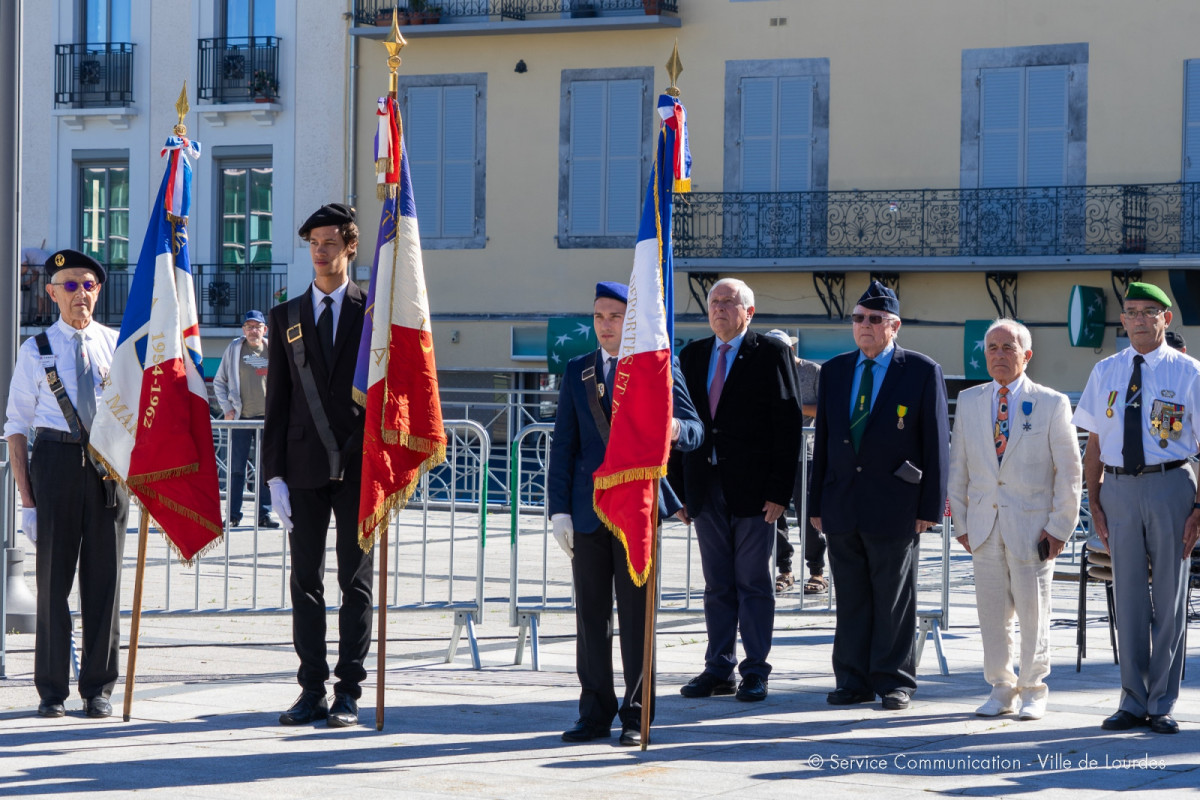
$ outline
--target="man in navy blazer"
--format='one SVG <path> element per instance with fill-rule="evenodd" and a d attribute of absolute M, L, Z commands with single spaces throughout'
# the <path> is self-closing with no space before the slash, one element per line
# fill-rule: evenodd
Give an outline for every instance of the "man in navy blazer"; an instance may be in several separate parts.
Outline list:
<path fill-rule="evenodd" d="M 702 446 L 684 457 L 684 484 L 688 516 L 694 517 L 705 582 L 704 607 L 708 641 L 704 671 L 681 688 L 682 696 L 693 698 L 735 694 L 732 673 L 736 665 L 742 678 L 736 698 L 746 702 L 766 699 L 775 603 L 772 556 L 776 522 L 791 499 L 800 450 L 802 414 L 797 395 L 793 357 L 789 346 L 770 336 L 759 336 L 748 328 L 754 313 L 754 293 L 742 280 L 727 278 L 714 284 L 707 298 L 710 327 L 716 335 L 691 342 L 680 354 L 681 366 L 692 397 L 708 397 L 697 405 L 706 434 Z M 736 642 L 739 629 L 746 657 L 737 663 Z"/>
<path fill-rule="evenodd" d="M 577 643 L 577 671 L 581 684 L 578 721 L 561 736 L 565 742 L 584 742 L 611 736 L 610 725 L 618 713 L 622 723 L 621 746 L 640 746 L 645 618 L 648 586 L 636 587 L 628 571 L 623 545 L 598 518 L 593 507 L 593 474 L 601 465 L 605 456 L 614 375 L 624 322 L 628 289 L 623 283 L 605 282 L 597 284 L 593 320 L 600 349 L 569 361 L 561 383 L 547 479 L 548 504 L 556 540 L 571 559 L 576 599 Z M 672 447 L 684 451 L 698 447 L 703 430 L 676 362 L 673 366 L 673 392 Z M 612 653 L 612 605 L 615 585 L 625 690 L 619 709 L 614 688 Z M 682 505 L 664 480 L 659 487 L 659 519 L 676 514 Z M 651 720 L 654 714 L 652 685 Z"/>
<path fill-rule="evenodd" d="M 885 710 L 907 709 L 916 686 L 915 672 L 916 592 L 919 535 L 942 518 L 947 491 L 949 445 L 946 391 L 940 366 L 926 356 L 897 346 L 894 340 L 901 324 L 898 299 L 894 292 L 874 280 L 852 312 L 853 330 L 858 350 L 834 357 L 823 365 L 819 389 L 812 474 L 808 507 L 814 526 L 826 534 L 836 593 L 836 625 L 832 660 L 837 688 L 826 697 L 832 706 L 869 702 L 879 695 Z"/>

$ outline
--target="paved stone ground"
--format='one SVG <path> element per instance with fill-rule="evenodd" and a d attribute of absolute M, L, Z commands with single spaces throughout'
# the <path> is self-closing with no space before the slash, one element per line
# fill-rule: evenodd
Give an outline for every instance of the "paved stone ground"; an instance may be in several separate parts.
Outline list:
<path fill-rule="evenodd" d="M 9 636 L 5 679 L 0 680 L 0 796 L 114 795 L 134 790 L 171 798 L 354 797 L 778 797 L 855 795 L 886 790 L 889 799 L 933 794 L 1070 796 L 1084 790 L 1092 797 L 1133 789 L 1194 793 L 1200 784 L 1200 643 L 1191 636 L 1189 672 L 1176 713 L 1184 731 L 1177 736 L 1102 733 L 1098 723 L 1115 709 L 1119 692 L 1098 587 L 1090 590 L 1089 656 L 1075 673 L 1076 584 L 1056 582 L 1051 637 L 1053 664 L 1049 713 L 1041 722 L 977 718 L 971 712 L 986 697 L 968 556 L 955 552 L 950 569 L 950 622 L 943 645 L 951 674 L 940 676 L 932 644 L 925 649 L 918 694 L 907 712 L 883 712 L 877 703 L 838 710 L 829 706 L 832 617 L 821 612 L 777 616 L 769 699 L 752 705 L 728 697 L 692 701 L 678 695 L 678 687 L 702 668 L 705 638 L 696 577 L 689 611 L 663 614 L 658 629 L 660 704 L 648 751 L 616 747 L 616 738 L 589 745 L 565 745 L 558 737 L 576 718 L 573 620 L 566 614 L 545 614 L 540 621 L 540 672 L 513 663 L 517 628 L 510 627 L 506 604 L 510 573 L 508 516 L 489 516 L 484 621 L 476 627 L 483 670 L 473 670 L 465 645 L 452 664 L 444 661 L 455 614 L 437 605 L 454 585 L 457 602 L 473 598 L 476 517 L 461 515 L 452 532 L 445 518 L 432 513 L 428 537 L 402 530 L 391 557 L 401 557 L 400 602 L 420 610 L 392 611 L 388 631 L 385 730 L 376 732 L 374 671 L 366 688 L 360 728 L 280 727 L 276 718 L 297 694 L 287 611 L 220 613 L 180 610 L 224 605 L 223 550 L 201 561 L 198 592 L 194 572 L 169 562 L 162 544 L 152 542 L 131 722 L 120 722 L 123 683 L 112 698 L 119 715 L 105 722 L 83 719 L 77 697 L 62 720 L 36 718 L 31 635 Z M 283 540 L 277 531 L 261 533 L 257 582 L 253 573 L 252 530 L 231 535 L 230 608 L 279 608 Z M 522 603 L 538 604 L 543 551 L 551 606 L 570 601 L 565 559 L 542 543 L 536 520 L 521 522 Z M 687 539 L 683 528 L 668 529 L 664 546 L 664 591 L 675 608 L 685 607 Z M 922 607 L 936 605 L 940 569 L 935 544 L 922 565 Z M 131 598 L 136 536 L 129 536 L 124 592 Z M 798 594 L 781 601 L 780 610 L 797 607 Z M 330 614 L 330 641 L 336 641 L 336 615 Z M 454 569 L 449 564 L 449 542 L 456 545 Z M 172 613 L 165 613 L 168 574 Z"/>

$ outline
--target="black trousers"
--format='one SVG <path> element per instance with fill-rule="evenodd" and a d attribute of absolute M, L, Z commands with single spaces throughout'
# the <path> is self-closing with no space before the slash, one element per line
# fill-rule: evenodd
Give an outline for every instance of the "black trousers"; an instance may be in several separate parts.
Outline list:
<path fill-rule="evenodd" d="M 41 702 L 62 703 L 70 696 L 70 676 L 72 629 L 69 599 L 78 563 L 82 645 L 78 686 L 82 698 L 110 697 L 119 674 L 119 614 L 121 569 L 128 508 L 127 494 L 116 486 L 117 507 L 106 508 L 103 482 L 90 464 L 84 461 L 82 445 L 38 440 L 32 452 L 30 475 L 37 512 L 36 579 L 37 590 L 34 680 Z"/>
<path fill-rule="evenodd" d="M 897 689 L 913 694 L 917 686 L 915 648 L 918 552 L 918 536 L 880 536 L 856 532 L 828 536 L 828 548 L 836 593 L 836 619 L 832 661 L 837 687 L 858 691 L 874 691 L 878 696 Z"/>
<path fill-rule="evenodd" d="M 360 685 L 366 676 L 365 664 L 371 641 L 373 592 L 373 553 L 364 553 L 358 544 L 357 523 L 360 485 L 358 481 L 330 482 L 320 489 L 291 489 L 290 497 L 294 527 L 289 534 L 292 568 L 290 581 L 294 645 L 301 662 L 296 678 L 303 689 L 323 693 L 330 674 L 327 659 L 326 634 L 326 600 L 324 592 L 325 553 L 331 512 L 335 520 L 335 545 L 338 584 L 342 593 L 339 621 L 338 659 L 333 673 L 338 679 L 333 692 L 347 694 L 356 699 L 362 695 Z"/>
<path fill-rule="evenodd" d="M 623 545 L 604 527 L 592 532 L 575 532 L 572 566 L 576 597 L 577 643 L 577 671 L 581 686 L 579 717 L 606 729 L 619 714 L 622 726 L 640 730 L 642 705 L 646 602 L 649 585 L 640 588 L 635 586 L 629 574 Z M 612 652 L 613 628 L 612 610 L 615 587 L 621 655 L 625 687 L 624 696 L 619 708 L 615 694 Z M 654 684 L 651 680 L 651 721 L 654 716 Z"/>

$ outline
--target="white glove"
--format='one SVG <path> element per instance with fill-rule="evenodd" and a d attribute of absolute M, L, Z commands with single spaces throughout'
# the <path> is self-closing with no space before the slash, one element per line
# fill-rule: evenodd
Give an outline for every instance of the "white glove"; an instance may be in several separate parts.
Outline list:
<path fill-rule="evenodd" d="M 551 519 L 553 530 L 553 535 L 558 544 L 569 558 L 573 558 L 573 548 L 574 536 L 573 523 L 569 514 L 554 514 Z"/>
<path fill-rule="evenodd" d="M 36 507 L 24 507 L 22 510 L 21 528 L 30 542 L 36 546 L 37 537 L 36 518 Z"/>
<path fill-rule="evenodd" d="M 268 480 L 270 492 L 272 509 L 277 515 L 284 530 L 290 533 L 294 526 L 291 517 L 292 513 L 289 490 L 283 478 L 275 477 Z"/>

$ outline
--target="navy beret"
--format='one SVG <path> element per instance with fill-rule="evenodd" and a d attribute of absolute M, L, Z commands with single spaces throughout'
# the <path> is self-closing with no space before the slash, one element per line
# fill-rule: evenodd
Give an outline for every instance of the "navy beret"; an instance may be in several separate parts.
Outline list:
<path fill-rule="evenodd" d="M 899 316 L 900 312 L 899 302 L 895 292 L 874 279 L 864 294 L 859 298 L 857 305 L 870 310 L 887 312 Z"/>
<path fill-rule="evenodd" d="M 340 203 L 330 203 L 323 206 L 307 218 L 299 230 L 299 235 L 304 239 L 314 228 L 326 226 L 339 226 L 343 224 L 356 221 L 354 208 Z"/>
<path fill-rule="evenodd" d="M 249 310 L 244 317 L 243 324 L 250 321 L 266 324 L 265 318 L 262 312 L 258 310 Z"/>
<path fill-rule="evenodd" d="M 79 268 L 92 271 L 97 277 L 98 281 L 102 284 L 106 278 L 106 271 L 103 265 L 88 255 L 73 249 L 63 249 L 53 254 L 46 259 L 44 266 L 48 277 L 52 278 L 54 274 L 63 269 Z"/>
<path fill-rule="evenodd" d="M 595 299 L 599 299 L 605 297 L 617 300 L 623 303 L 628 303 L 628 286 L 622 283 L 607 281 L 596 283 Z"/>

